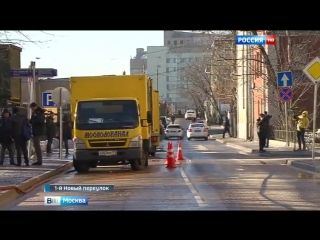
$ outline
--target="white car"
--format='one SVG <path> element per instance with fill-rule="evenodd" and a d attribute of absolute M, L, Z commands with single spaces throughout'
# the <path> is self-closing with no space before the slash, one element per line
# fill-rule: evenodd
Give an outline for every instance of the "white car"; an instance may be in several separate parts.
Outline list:
<path fill-rule="evenodd" d="M 187 110 L 187 112 L 185 114 L 185 120 L 190 120 L 194 118 L 196 118 L 196 112 L 193 110 Z"/>
<path fill-rule="evenodd" d="M 165 131 L 165 139 L 174 138 L 178 138 L 183 139 L 183 131 L 182 127 L 178 124 L 172 124 L 168 125 Z"/>
<path fill-rule="evenodd" d="M 199 138 L 203 139 L 207 141 L 208 139 L 208 128 L 202 123 L 193 123 L 189 125 L 187 132 L 187 139 L 190 140 L 196 138 L 200 139 Z"/>

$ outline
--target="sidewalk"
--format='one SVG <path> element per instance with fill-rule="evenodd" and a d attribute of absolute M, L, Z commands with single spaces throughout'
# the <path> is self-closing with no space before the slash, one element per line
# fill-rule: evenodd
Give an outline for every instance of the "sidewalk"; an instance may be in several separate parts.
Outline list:
<path fill-rule="evenodd" d="M 47 180 L 49 180 L 55 176 L 60 174 L 72 168 L 73 167 L 72 162 L 69 157 L 64 160 L 58 160 L 58 155 L 52 153 L 50 157 L 43 153 L 43 166 L 33 166 L 31 165 L 27 167 L 23 165 L 21 167 L 13 166 L 9 165 L 9 160 L 5 159 L 4 165 L 0 167 L 0 208 L 5 205 L 11 202 L 17 198 L 22 195 L 14 187 L 6 188 L 6 186 L 16 186 L 20 189 L 24 191 L 32 190 L 34 186 L 40 185 Z"/>
<path fill-rule="evenodd" d="M 287 147 L 285 142 L 274 140 L 270 140 L 269 143 L 269 148 L 265 148 L 266 152 L 264 153 L 259 153 L 258 151 L 259 147 L 258 145 L 258 141 L 247 141 L 242 139 L 232 138 L 225 138 L 223 139 L 220 134 L 220 136 L 216 135 L 212 136 L 212 137 L 216 139 L 216 141 L 226 145 L 240 150 L 247 153 L 252 153 L 259 154 L 276 156 L 289 157 L 296 156 L 307 157 L 311 157 L 311 152 L 309 151 L 293 151 L 293 143 L 290 143 L 290 147 Z M 316 156 L 320 156 L 320 148 L 316 148 Z"/>

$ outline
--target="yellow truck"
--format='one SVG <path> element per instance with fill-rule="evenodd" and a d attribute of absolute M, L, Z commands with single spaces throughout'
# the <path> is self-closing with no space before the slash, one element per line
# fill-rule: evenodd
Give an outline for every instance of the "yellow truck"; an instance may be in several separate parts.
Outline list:
<path fill-rule="evenodd" d="M 160 145 L 160 118 L 159 99 L 159 91 L 153 90 L 152 93 L 152 124 L 151 143 L 151 147 L 149 151 L 149 155 L 154 156 L 155 156 L 157 147 Z"/>
<path fill-rule="evenodd" d="M 148 166 L 148 160 L 149 150 L 151 146 L 152 110 L 152 81 L 145 75 L 124 75 L 116 76 L 73 77 L 70 78 L 71 100 L 71 111 L 73 116 L 74 126 L 73 130 L 74 140 L 74 151 L 73 164 L 76 171 L 80 173 L 87 172 L 90 168 L 94 168 L 101 165 L 122 165 L 130 163 L 132 170 L 141 170 Z"/>

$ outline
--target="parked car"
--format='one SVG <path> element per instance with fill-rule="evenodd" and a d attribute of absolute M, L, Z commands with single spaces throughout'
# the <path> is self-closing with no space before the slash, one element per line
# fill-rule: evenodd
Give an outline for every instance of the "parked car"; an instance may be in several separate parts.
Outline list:
<path fill-rule="evenodd" d="M 183 131 L 182 127 L 178 124 L 172 124 L 168 125 L 165 131 L 165 139 L 174 138 L 178 138 L 183 139 Z"/>
<path fill-rule="evenodd" d="M 192 123 L 194 124 L 190 124 L 187 131 L 187 139 L 189 140 L 197 138 L 198 140 L 199 138 L 203 139 L 207 141 L 208 139 L 208 130 L 203 123 Z"/>

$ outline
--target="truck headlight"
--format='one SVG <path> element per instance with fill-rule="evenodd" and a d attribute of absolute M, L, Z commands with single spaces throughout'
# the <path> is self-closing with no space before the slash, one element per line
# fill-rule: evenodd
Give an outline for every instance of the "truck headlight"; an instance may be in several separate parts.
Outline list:
<path fill-rule="evenodd" d="M 135 148 L 142 147 L 142 136 L 140 135 L 137 136 L 131 139 L 129 146 L 130 147 Z"/>
<path fill-rule="evenodd" d="M 83 139 L 77 138 L 73 138 L 74 146 L 74 150 L 79 149 L 85 149 L 87 148 L 85 143 Z"/>

